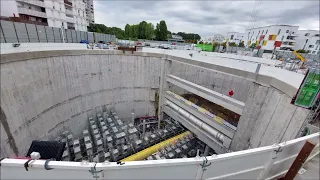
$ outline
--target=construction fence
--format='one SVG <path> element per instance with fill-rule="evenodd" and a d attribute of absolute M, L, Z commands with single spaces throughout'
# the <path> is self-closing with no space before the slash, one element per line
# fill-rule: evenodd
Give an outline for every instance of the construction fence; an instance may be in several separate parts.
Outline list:
<path fill-rule="evenodd" d="M 213 52 L 223 52 L 229 54 L 233 54 L 250 56 L 257 57 L 266 57 L 270 58 L 272 57 L 272 53 L 268 53 L 260 51 L 258 54 L 256 48 L 240 47 L 233 47 L 229 46 L 229 47 L 224 49 L 222 46 L 218 46 L 213 49 Z M 287 51 L 281 50 L 277 50 L 274 52 L 273 59 L 283 59 L 287 60 L 288 59 L 297 59 L 297 56 L 291 51 L 285 50 Z M 320 61 L 320 54 L 302 53 L 298 53 L 308 61 Z M 200 45 L 196 47 L 201 47 L 201 45 Z"/>
<path fill-rule="evenodd" d="M 83 40 L 87 40 L 90 44 L 91 43 L 102 41 L 107 42 L 116 42 L 116 36 L 114 35 L 99 33 L 92 32 L 78 31 L 71 29 L 65 29 L 52 27 L 41 25 L 30 24 L 26 23 L 16 22 L 1 20 L 0 23 L 0 43 L 26 43 L 30 42 L 34 43 L 39 42 L 54 42 L 59 43 L 63 42 L 68 43 L 79 43 Z"/>

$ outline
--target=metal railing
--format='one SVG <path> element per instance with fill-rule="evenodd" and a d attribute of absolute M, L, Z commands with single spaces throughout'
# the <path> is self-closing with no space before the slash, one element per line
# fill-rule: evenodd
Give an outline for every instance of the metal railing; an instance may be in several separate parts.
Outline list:
<path fill-rule="evenodd" d="M 45 1 L 35 0 L 16 0 L 18 1 L 30 4 L 42 7 L 45 7 L 44 2 Z"/>
<path fill-rule="evenodd" d="M 90 43 L 102 41 L 107 42 L 113 41 L 114 42 L 117 40 L 115 35 L 106 34 L 91 32 L 80 31 L 76 31 L 74 26 L 67 26 L 68 29 L 57 28 L 53 27 L 48 27 L 46 23 L 41 22 L 24 20 L 19 18 L 0 18 L 0 43 L 26 43 L 30 42 L 34 43 L 39 42 L 55 42 L 59 43 L 63 42 L 70 43 L 78 43 L 83 40 L 85 40 Z"/>
<path fill-rule="evenodd" d="M 72 2 L 68 1 L 69 0 L 64 0 L 64 3 L 70 6 L 72 6 Z"/>
<path fill-rule="evenodd" d="M 19 13 L 33 16 L 41 17 L 46 18 L 46 16 L 47 18 L 46 13 L 30 9 L 29 9 L 22 7 L 18 7 L 18 11 Z"/>

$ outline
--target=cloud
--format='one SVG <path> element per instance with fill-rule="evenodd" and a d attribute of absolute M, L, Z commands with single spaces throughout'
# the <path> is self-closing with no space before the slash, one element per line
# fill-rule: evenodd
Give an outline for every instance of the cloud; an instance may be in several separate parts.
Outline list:
<path fill-rule="evenodd" d="M 227 32 L 234 31 L 244 32 L 246 28 L 277 24 L 299 25 L 301 29 L 314 29 L 319 30 L 319 1 L 315 0 L 303 1 L 265 1 L 261 0 L 251 1 L 182 1 L 175 0 L 171 1 L 157 1 L 153 0 L 137 1 L 102 1 L 94 0 L 95 18 L 96 23 L 101 23 L 107 26 L 116 26 L 124 29 L 126 24 L 136 24 L 144 20 L 155 25 L 161 20 L 165 20 L 167 24 L 168 28 L 171 32 L 192 32 L 200 34 L 202 36 L 208 36 L 217 33 L 226 34 Z"/>

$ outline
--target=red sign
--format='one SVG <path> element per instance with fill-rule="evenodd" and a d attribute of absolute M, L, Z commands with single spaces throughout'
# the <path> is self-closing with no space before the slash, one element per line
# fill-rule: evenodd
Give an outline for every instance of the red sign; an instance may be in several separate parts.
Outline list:
<path fill-rule="evenodd" d="M 282 42 L 280 41 L 275 41 L 274 46 L 277 47 L 281 47 Z"/>
<path fill-rule="evenodd" d="M 228 93 L 231 98 L 234 94 L 234 91 L 232 90 L 230 91 L 228 92 L 230 93 Z"/>

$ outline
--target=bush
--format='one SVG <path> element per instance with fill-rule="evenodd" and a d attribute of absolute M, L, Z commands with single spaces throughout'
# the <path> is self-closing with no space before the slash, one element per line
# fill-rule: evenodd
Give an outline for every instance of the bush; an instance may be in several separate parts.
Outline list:
<path fill-rule="evenodd" d="M 228 45 L 231 47 L 237 47 L 237 44 L 234 42 L 232 42 Z"/>
<path fill-rule="evenodd" d="M 302 53 L 307 53 L 309 52 L 303 49 L 300 49 L 295 52 Z"/>

